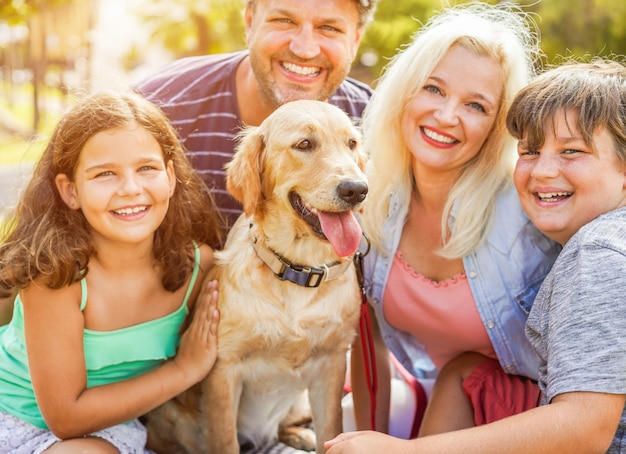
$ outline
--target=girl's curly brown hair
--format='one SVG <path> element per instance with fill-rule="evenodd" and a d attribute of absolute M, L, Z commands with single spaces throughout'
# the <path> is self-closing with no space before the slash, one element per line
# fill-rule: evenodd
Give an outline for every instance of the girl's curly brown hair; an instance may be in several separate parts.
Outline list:
<path fill-rule="evenodd" d="M 103 131 L 135 123 L 145 128 L 159 143 L 166 163 L 173 162 L 177 183 L 166 216 L 155 233 L 153 251 L 156 264 L 162 271 L 164 289 L 174 291 L 182 286 L 193 269 L 193 242 L 205 243 L 214 248 L 221 244 L 222 224 L 211 194 L 188 160 L 176 133 L 162 111 L 138 94 L 126 93 L 99 92 L 88 96 L 73 107 L 59 122 L 15 211 L 4 227 L 6 232 L 0 245 L 0 290 L 22 289 L 40 277 L 52 289 L 69 285 L 84 276 L 88 271 L 89 258 L 96 253 L 87 221 L 81 211 L 71 210 L 62 200 L 55 186 L 55 175 L 64 174 L 73 179 L 81 151 L 88 139 Z"/>

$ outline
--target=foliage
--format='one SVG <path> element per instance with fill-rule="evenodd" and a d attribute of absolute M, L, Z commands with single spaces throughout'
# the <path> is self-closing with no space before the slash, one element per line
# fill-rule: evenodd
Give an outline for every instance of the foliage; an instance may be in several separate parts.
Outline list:
<path fill-rule="evenodd" d="M 432 14 L 432 10 L 436 8 L 439 0 L 379 0 L 373 22 L 369 25 L 360 47 L 357 62 L 370 66 L 370 70 L 373 76 L 377 77 L 393 55 L 404 45 L 410 42 L 411 37 L 423 21 Z M 377 57 L 371 62 L 367 62 L 365 58 Z"/>
<path fill-rule="evenodd" d="M 530 7 L 541 17 L 538 23 L 542 37 L 541 43 L 543 50 L 547 54 L 549 63 L 558 63 L 565 57 L 572 57 L 583 60 L 596 55 L 626 54 L 626 30 L 623 23 L 626 18 L 626 2 L 610 0 L 547 0 Z"/>
<path fill-rule="evenodd" d="M 243 0 L 153 0 L 146 4 L 144 10 L 141 14 L 150 33 L 152 41 L 160 43 L 176 57 L 225 52 L 245 47 L 244 28 L 242 17 L 243 5 Z"/>
<path fill-rule="evenodd" d="M 11 25 L 21 25 L 26 24 L 31 16 L 42 8 L 65 4 L 69 3 L 73 3 L 81 0 L 0 0 L 0 15 L 1 21 L 7 22 Z"/>

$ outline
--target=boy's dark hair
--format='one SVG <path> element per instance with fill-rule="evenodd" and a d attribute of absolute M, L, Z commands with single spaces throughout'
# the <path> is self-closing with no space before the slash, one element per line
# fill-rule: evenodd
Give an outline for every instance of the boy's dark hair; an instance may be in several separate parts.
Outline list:
<path fill-rule="evenodd" d="M 626 66 L 618 60 L 597 58 L 588 63 L 569 62 L 545 72 L 534 80 L 518 94 L 512 104 L 507 117 L 507 128 L 515 138 L 526 140 L 526 149 L 537 150 L 544 144 L 546 128 L 554 127 L 554 120 L 559 112 L 565 112 L 567 121 L 572 123 L 581 133 L 586 143 L 591 146 L 594 132 L 599 128 L 605 129 L 614 139 L 617 157 L 622 162 L 626 162 Z"/>

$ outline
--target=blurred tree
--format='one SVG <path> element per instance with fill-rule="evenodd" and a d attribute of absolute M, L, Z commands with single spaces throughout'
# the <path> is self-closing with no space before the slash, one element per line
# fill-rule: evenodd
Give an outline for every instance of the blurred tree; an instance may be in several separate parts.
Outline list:
<path fill-rule="evenodd" d="M 583 61 L 595 55 L 626 55 L 626 28 L 623 24 L 626 20 L 626 2 L 622 0 L 519 0 L 513 2 L 529 13 L 529 20 L 535 23 L 541 37 L 541 46 L 548 63 L 558 63 L 566 57 L 573 57 Z M 374 79 L 379 76 L 391 57 L 400 49 L 409 43 L 413 34 L 434 14 L 441 10 L 445 5 L 466 3 L 471 0 L 379 0 L 375 20 L 369 27 L 363 40 L 355 66 L 368 66 L 370 75 Z M 485 0 L 486 3 L 496 4 L 504 0 Z"/>
<path fill-rule="evenodd" d="M 38 130 L 40 119 L 40 93 L 47 86 L 58 88 L 63 96 L 66 88 L 65 77 L 75 75 L 88 80 L 88 71 L 78 71 L 76 67 L 90 59 L 90 47 L 88 33 L 92 25 L 92 0 L 0 0 L 0 25 L 4 32 L 4 39 L 0 40 L 0 73 L 3 83 L 3 89 L 12 92 L 15 74 L 21 74 L 21 83 L 27 83 L 32 90 L 33 104 L 32 130 Z M 12 39 L 13 31 L 25 29 L 28 33 L 18 34 Z M 0 126 L 7 129 L 5 123 Z"/>
<path fill-rule="evenodd" d="M 626 19 L 626 3 L 622 0 L 551 0 L 537 3 L 529 8 L 536 12 L 540 18 L 537 22 L 541 31 L 542 47 L 548 58 L 548 63 L 558 63 L 564 57 L 572 56 L 583 60 L 596 55 L 626 54 L 626 29 L 623 24 Z"/>
<path fill-rule="evenodd" d="M 148 28 L 152 41 L 161 44 L 176 57 L 226 52 L 245 47 L 244 25 L 242 17 L 243 5 L 243 0 L 152 0 L 144 5 L 139 13 Z"/>
<path fill-rule="evenodd" d="M 4 21 L 11 25 L 27 24 L 32 15 L 43 8 L 65 4 L 74 2 L 74 0 L 0 0 L 0 21 Z"/>
<path fill-rule="evenodd" d="M 369 26 L 361 43 L 355 64 L 355 72 L 359 66 L 366 67 L 371 79 L 379 76 L 382 70 L 392 56 L 403 46 L 410 42 L 412 36 L 419 27 L 440 5 L 440 0 L 379 0 L 376 11 L 374 20 Z M 365 78 L 364 74 L 361 78 Z"/>

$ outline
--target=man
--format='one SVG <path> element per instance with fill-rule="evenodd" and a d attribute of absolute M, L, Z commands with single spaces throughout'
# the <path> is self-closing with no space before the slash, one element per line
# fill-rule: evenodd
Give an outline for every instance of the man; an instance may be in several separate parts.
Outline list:
<path fill-rule="evenodd" d="M 355 120 L 359 118 L 371 94 L 371 89 L 366 85 L 346 77 L 356 54 L 366 26 L 373 16 L 376 0 L 247 0 L 244 13 L 248 49 L 240 52 L 186 58 L 173 62 L 137 86 L 137 90 L 150 100 L 161 106 L 177 129 L 195 167 L 213 191 L 219 209 L 229 227 L 241 212 L 240 206 L 225 190 L 224 166 L 232 157 L 236 143 L 236 135 L 242 126 L 259 124 L 283 103 L 299 99 L 314 99 L 331 102 L 343 109 Z"/>

